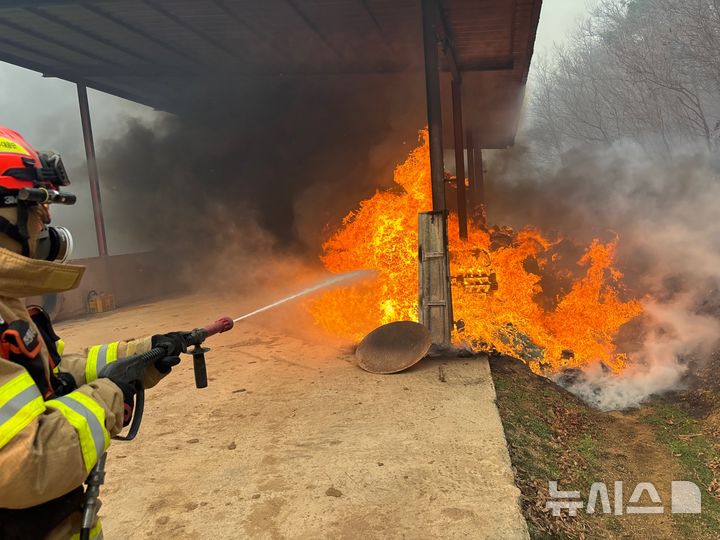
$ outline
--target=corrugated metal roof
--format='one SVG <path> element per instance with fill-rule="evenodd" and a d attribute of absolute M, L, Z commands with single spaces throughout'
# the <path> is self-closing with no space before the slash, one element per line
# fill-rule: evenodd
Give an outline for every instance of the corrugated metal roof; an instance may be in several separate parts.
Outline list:
<path fill-rule="evenodd" d="M 422 30 L 420 0 L 31 0 L 0 1 L 0 59 L 15 64 L 165 110 L 174 110 L 182 94 L 176 90 L 181 82 L 197 77 L 232 78 L 307 76 L 312 77 L 343 74 L 399 73 L 423 70 Z M 507 135 L 509 121 L 513 137 L 520 99 L 529 68 L 539 15 L 541 0 L 441 0 L 440 5 L 453 40 L 457 61 L 463 74 L 466 124 L 477 131 L 484 147 L 501 147 L 513 142 Z"/>

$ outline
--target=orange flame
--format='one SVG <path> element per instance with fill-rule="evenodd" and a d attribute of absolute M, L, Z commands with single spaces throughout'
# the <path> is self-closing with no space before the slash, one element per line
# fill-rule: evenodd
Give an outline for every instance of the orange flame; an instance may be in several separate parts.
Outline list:
<path fill-rule="evenodd" d="M 469 223 L 468 241 L 459 241 L 457 216 L 451 215 L 448 222 L 450 244 L 453 305 L 455 318 L 465 320 L 465 330 L 454 338 L 521 358 L 535 369 L 573 367 L 600 360 L 616 371 L 623 369 L 625 357 L 616 353 L 614 339 L 621 326 L 641 313 L 640 302 L 620 300 L 621 275 L 613 266 L 616 241 L 607 244 L 594 240 L 577 263 L 582 274 L 561 297 L 554 299 L 552 308 L 543 307 L 538 299 L 543 295 L 540 273 L 556 255 L 548 255 L 548 250 L 559 242 L 545 239 L 537 230 L 526 228 L 513 235 L 509 246 L 492 246 L 490 233 Z M 377 279 L 347 288 L 327 292 L 313 301 L 309 307 L 317 323 L 332 334 L 357 340 L 379 325 L 398 320 L 417 320 L 418 303 L 417 214 L 432 208 L 427 130 L 420 133 L 422 145 L 411 152 L 406 161 L 396 168 L 394 176 L 398 189 L 377 192 L 346 217 L 341 226 L 323 246 L 322 262 L 330 272 L 343 272 L 370 267 L 378 272 Z M 489 277 L 493 273 L 497 283 L 496 291 L 491 289 Z M 535 261 L 535 273 L 527 268 L 529 260 Z"/>

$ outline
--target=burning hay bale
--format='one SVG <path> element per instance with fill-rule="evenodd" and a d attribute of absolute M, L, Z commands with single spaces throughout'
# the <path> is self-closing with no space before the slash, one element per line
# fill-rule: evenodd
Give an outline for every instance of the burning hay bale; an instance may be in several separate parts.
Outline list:
<path fill-rule="evenodd" d="M 570 250 L 562 238 L 548 239 L 535 229 L 514 230 L 508 227 L 484 227 L 470 224 L 467 241 L 459 239 L 457 216 L 449 215 L 450 267 L 454 319 L 465 322 L 462 334 L 455 332 L 455 342 L 464 341 L 474 348 L 523 358 L 535 372 L 544 372 L 546 363 L 552 372 L 568 367 L 578 367 L 599 359 L 617 372 L 623 368 L 625 357 L 616 353 L 615 339 L 619 328 L 642 312 L 640 302 L 623 296 L 622 274 L 613 267 L 617 240 L 606 243 L 597 240 L 577 251 Z M 315 299 L 309 307 L 318 325 L 334 335 L 357 340 L 379 325 L 393 321 L 416 319 L 418 311 L 418 214 L 432 208 L 429 176 L 429 150 L 426 132 L 421 132 L 421 143 L 395 171 L 396 189 L 377 192 L 346 217 L 342 225 L 323 246 L 322 261 L 329 271 L 338 273 L 362 267 L 377 269 L 377 280 L 340 291 L 331 291 Z M 573 350 L 574 356 L 562 356 L 565 350 Z M 553 283 L 548 274 L 559 276 Z"/>

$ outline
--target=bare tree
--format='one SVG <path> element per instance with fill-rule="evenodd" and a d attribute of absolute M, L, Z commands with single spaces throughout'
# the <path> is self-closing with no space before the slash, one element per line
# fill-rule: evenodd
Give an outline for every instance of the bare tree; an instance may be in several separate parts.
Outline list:
<path fill-rule="evenodd" d="M 633 139 L 649 153 L 668 154 L 678 145 L 701 143 L 713 152 L 720 147 L 720 0 L 603 0 L 591 17 L 580 26 L 570 44 L 558 50 L 553 64 L 546 63 L 536 70 L 533 98 L 531 103 L 532 135 L 539 138 L 533 142 L 542 153 L 555 157 L 576 144 L 609 144 L 620 139 Z"/>

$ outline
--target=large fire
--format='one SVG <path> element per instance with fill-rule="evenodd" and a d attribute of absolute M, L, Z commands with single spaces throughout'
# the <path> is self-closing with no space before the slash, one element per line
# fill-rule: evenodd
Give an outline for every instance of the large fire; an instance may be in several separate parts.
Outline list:
<path fill-rule="evenodd" d="M 621 299 L 621 274 L 612 266 L 617 239 L 609 244 L 595 240 L 574 263 L 574 271 L 558 270 L 560 239 L 548 240 L 536 230 L 527 228 L 516 233 L 506 230 L 488 230 L 469 224 L 468 241 L 459 240 L 457 216 L 451 214 L 449 220 L 453 306 L 455 319 L 465 321 L 464 330 L 453 337 L 477 348 L 491 349 L 525 359 L 536 371 L 580 366 L 592 361 L 602 361 L 617 372 L 624 366 L 625 357 L 616 351 L 614 339 L 621 326 L 641 313 L 639 301 Z M 338 273 L 364 268 L 376 269 L 378 278 L 347 289 L 329 291 L 312 302 L 310 308 L 317 323 L 330 333 L 357 340 L 379 325 L 398 320 L 417 320 L 418 302 L 417 214 L 432 209 L 427 132 L 422 131 L 420 144 L 395 171 L 394 180 L 398 188 L 378 192 L 345 217 L 341 226 L 323 246 L 322 261 L 329 271 Z M 542 290 L 549 274 L 565 286 Z"/>

